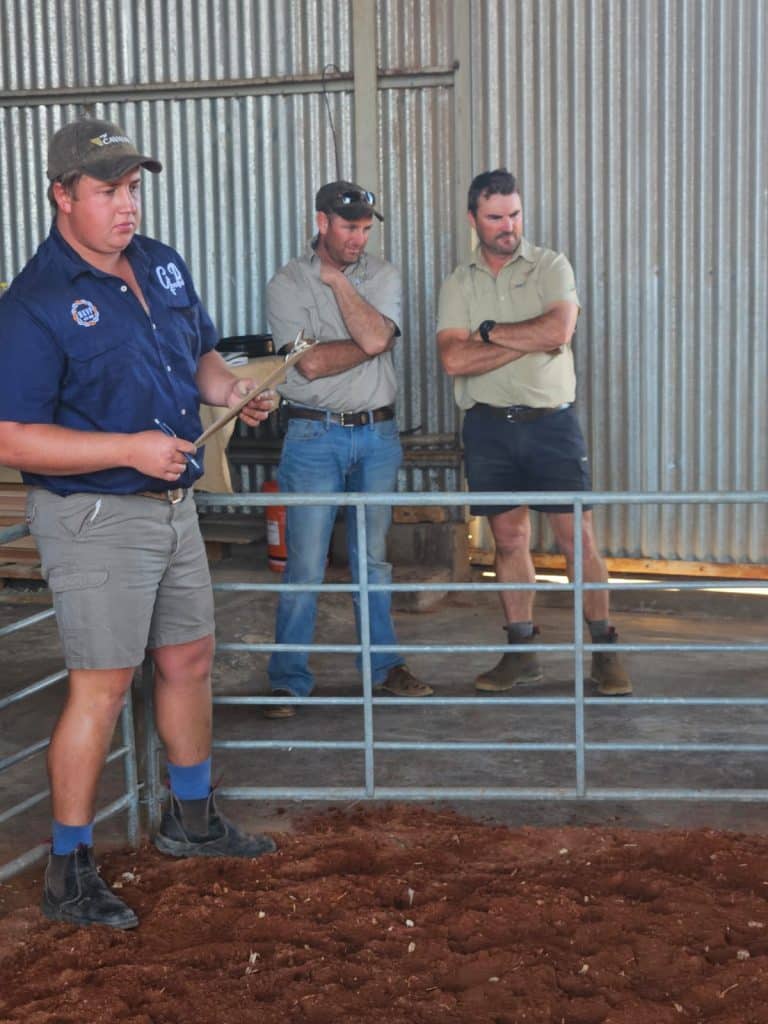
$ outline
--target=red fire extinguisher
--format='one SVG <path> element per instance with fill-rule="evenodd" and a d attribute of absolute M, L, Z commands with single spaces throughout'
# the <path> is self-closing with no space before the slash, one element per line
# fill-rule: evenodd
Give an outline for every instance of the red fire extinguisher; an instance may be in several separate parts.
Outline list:
<path fill-rule="evenodd" d="M 285 568 L 287 556 L 286 541 L 286 510 L 284 506 L 278 505 L 265 506 L 265 514 L 267 541 L 268 567 L 275 572 L 282 572 Z M 272 480 L 268 480 L 263 483 L 261 490 L 265 493 L 278 493 L 279 489 L 277 482 Z"/>

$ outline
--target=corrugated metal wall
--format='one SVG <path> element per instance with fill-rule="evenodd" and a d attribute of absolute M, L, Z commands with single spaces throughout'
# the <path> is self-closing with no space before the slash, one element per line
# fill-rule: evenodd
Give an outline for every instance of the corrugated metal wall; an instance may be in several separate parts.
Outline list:
<path fill-rule="evenodd" d="M 596 487 L 602 490 L 765 490 L 768 483 L 768 246 L 768 84 L 767 59 L 768 5 L 762 0 L 575 0 L 565 3 L 536 0 L 472 0 L 474 151 L 478 168 L 506 165 L 519 176 L 528 236 L 568 253 L 575 267 L 583 306 L 575 344 L 580 385 L 579 405 L 589 436 Z M 768 561 L 768 522 L 756 508 L 668 508 L 616 510 L 601 517 L 600 537 L 611 554 L 716 561 Z"/>
<path fill-rule="evenodd" d="M 433 341 L 436 292 L 458 255 L 462 156 L 470 150 L 472 172 L 505 163 L 521 177 L 528 236 L 568 252 L 576 269 L 584 308 L 575 345 L 580 378 L 580 406 L 590 439 L 596 485 L 601 489 L 765 489 L 768 390 L 767 140 L 766 3 L 758 0 L 377 0 L 378 111 L 357 110 L 357 118 L 377 118 L 384 251 L 404 269 L 406 340 L 399 354 L 403 426 L 438 435 L 455 431 L 457 419 L 449 383 L 439 369 Z M 351 36 L 366 0 L 135 0 L 0 0 L 0 279 L 12 276 L 47 231 L 43 157 L 49 132 L 82 109 L 114 119 L 165 162 L 165 173 L 146 185 L 145 230 L 175 244 L 185 255 L 223 335 L 265 330 L 264 285 L 274 269 L 301 250 L 311 232 L 312 193 L 337 172 L 321 78 L 325 65 L 337 66 L 327 77 L 327 97 L 335 123 L 342 176 L 354 175 L 355 110 Z M 601 543 L 609 554 L 706 560 L 767 561 L 765 516 L 753 509 L 683 510 L 672 508 L 601 513 Z M 471 56 L 466 96 L 472 116 L 465 132 L 454 102 L 464 68 L 454 73 L 453 60 L 467 49 Z M 408 474 L 408 489 L 455 486 L 455 474 L 423 469 Z"/>

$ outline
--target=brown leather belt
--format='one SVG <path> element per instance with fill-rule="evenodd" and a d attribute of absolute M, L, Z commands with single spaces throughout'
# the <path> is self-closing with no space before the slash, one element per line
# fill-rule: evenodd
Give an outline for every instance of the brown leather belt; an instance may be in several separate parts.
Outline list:
<path fill-rule="evenodd" d="M 368 411 L 335 413 L 319 410 L 287 405 L 286 410 L 287 417 L 291 419 L 295 418 L 327 421 L 345 427 L 350 427 L 366 425 L 372 422 L 377 422 L 395 419 L 395 408 L 391 405 Z"/>
<path fill-rule="evenodd" d="M 187 488 L 176 488 L 163 491 L 151 491 L 133 492 L 137 496 L 165 501 L 173 505 L 180 503 L 185 497 L 187 493 Z"/>
<path fill-rule="evenodd" d="M 562 410 L 569 408 L 572 403 L 564 403 L 556 407 L 532 407 L 521 405 L 502 407 L 493 406 L 485 403 L 476 403 L 477 407 L 486 410 L 497 416 L 502 417 L 511 422 L 529 422 Z"/>

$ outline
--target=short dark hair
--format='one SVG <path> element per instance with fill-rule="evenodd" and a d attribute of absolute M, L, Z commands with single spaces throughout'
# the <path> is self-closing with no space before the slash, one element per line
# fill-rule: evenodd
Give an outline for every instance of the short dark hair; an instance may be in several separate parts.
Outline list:
<path fill-rule="evenodd" d="M 80 170 L 70 171 L 51 181 L 50 182 L 47 191 L 47 197 L 53 213 L 58 213 L 58 205 L 54 197 L 54 185 L 58 181 L 71 198 L 76 198 L 76 187 L 83 175 L 81 171 Z"/>
<path fill-rule="evenodd" d="M 499 168 L 494 170 L 481 173 L 474 178 L 470 186 L 468 194 L 468 209 L 474 216 L 477 212 L 478 201 L 481 196 L 487 198 L 495 194 L 509 195 L 519 192 L 516 177 L 504 168 Z"/>

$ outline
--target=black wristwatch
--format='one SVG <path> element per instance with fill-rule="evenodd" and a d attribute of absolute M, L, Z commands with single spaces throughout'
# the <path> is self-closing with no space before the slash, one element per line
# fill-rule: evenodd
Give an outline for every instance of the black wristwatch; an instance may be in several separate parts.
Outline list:
<path fill-rule="evenodd" d="M 478 328 L 478 331 L 484 343 L 488 344 L 492 344 L 492 341 L 490 337 L 490 331 L 495 327 L 497 322 L 489 319 L 481 322 Z"/>

